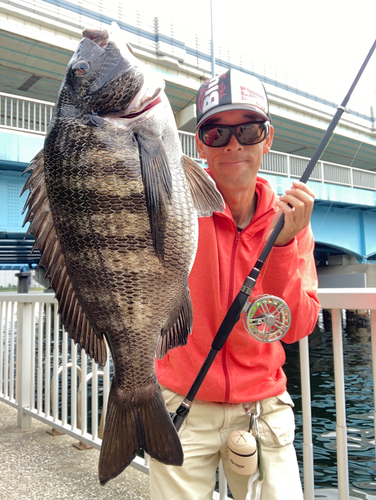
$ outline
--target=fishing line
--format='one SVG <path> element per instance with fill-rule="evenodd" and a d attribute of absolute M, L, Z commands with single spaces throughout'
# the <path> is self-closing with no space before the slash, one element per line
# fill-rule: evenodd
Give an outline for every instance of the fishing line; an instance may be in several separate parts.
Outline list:
<path fill-rule="evenodd" d="M 356 152 L 354 155 L 354 156 L 351 162 L 350 167 L 352 167 L 354 161 L 363 143 L 364 142 L 360 142 L 360 143 Z M 367 133 L 363 134 L 366 135 L 366 134 Z"/>
<path fill-rule="evenodd" d="M 329 206 L 325 215 L 320 226 L 319 226 L 318 230 L 320 230 L 327 216 L 328 215 L 331 208 L 333 204 L 333 201 L 332 201 Z"/>
<path fill-rule="evenodd" d="M 363 144 L 363 141 L 360 141 L 357 150 L 353 156 L 353 158 L 351 161 L 350 166 L 351 168 L 357 156 L 360 149 Z M 328 214 L 333 204 L 333 201 L 332 201 L 329 206 L 321 223 L 318 229 L 319 231 L 323 225 Z M 367 131 L 363 133 L 363 138 L 367 136 L 370 133 Z M 347 111 L 349 112 L 350 115 L 351 113 L 351 111 Z"/>

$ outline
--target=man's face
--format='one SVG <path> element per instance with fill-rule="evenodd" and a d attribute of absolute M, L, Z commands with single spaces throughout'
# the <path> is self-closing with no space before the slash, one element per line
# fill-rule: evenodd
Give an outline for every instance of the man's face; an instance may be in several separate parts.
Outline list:
<path fill-rule="evenodd" d="M 225 194 L 227 190 L 243 190 L 255 185 L 257 173 L 260 167 L 263 155 L 269 151 L 272 143 L 274 130 L 271 125 L 270 134 L 266 139 L 258 144 L 246 146 L 240 144 L 233 134 L 228 145 L 223 147 L 215 148 L 207 146 L 200 141 L 196 133 L 197 148 L 201 158 L 205 158 L 213 177 L 221 191 Z M 205 127 L 212 124 L 231 125 L 236 125 L 261 119 L 256 115 L 243 111 L 240 110 L 223 112 L 214 116 L 205 123 Z"/>

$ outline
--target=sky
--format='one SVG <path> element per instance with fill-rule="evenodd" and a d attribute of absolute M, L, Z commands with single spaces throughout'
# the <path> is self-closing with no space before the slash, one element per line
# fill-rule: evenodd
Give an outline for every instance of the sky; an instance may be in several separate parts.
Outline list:
<path fill-rule="evenodd" d="M 264 63 L 266 67 L 277 71 L 278 76 L 287 75 L 288 83 L 328 100 L 340 104 L 347 93 L 371 47 L 376 38 L 376 0 L 358 0 L 350 2 L 343 0 L 315 0 L 310 2 L 302 0 L 269 0 L 265 1 L 243 0 L 212 0 L 215 44 L 228 46 L 248 51 L 256 61 Z M 183 31 L 190 29 L 209 38 L 211 31 L 210 0 L 188 0 L 184 2 L 177 0 L 137 0 L 137 8 L 151 15 L 168 18 L 175 21 L 177 28 Z M 369 116 L 372 105 L 376 115 L 376 50 L 349 102 L 348 107 Z"/>

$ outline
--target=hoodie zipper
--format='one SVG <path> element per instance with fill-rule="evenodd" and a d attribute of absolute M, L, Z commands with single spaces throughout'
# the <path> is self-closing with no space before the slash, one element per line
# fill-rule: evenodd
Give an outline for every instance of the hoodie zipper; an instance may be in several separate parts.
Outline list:
<path fill-rule="evenodd" d="M 240 238 L 241 232 L 236 228 L 236 233 L 233 245 L 231 257 L 230 268 L 229 291 L 228 296 L 228 300 L 227 311 L 231 305 L 233 301 L 233 292 L 235 276 L 235 268 L 236 254 L 238 245 Z M 225 381 L 225 402 L 230 402 L 230 394 L 231 388 L 229 372 L 227 364 L 227 340 L 223 348 L 222 361 L 222 365 Z"/>

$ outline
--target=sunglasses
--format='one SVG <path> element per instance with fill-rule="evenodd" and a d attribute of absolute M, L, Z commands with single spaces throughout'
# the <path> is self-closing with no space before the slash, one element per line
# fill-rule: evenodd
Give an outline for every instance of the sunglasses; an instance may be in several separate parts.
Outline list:
<path fill-rule="evenodd" d="M 228 145 L 233 135 L 234 135 L 239 143 L 247 146 L 257 144 L 261 142 L 268 137 L 270 130 L 270 121 L 261 122 L 253 121 L 233 126 L 223 125 L 211 125 L 199 128 L 199 138 L 204 144 L 210 147 L 223 147 Z"/>

